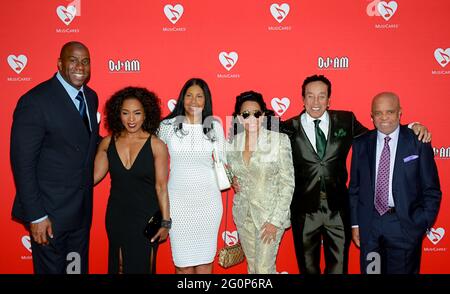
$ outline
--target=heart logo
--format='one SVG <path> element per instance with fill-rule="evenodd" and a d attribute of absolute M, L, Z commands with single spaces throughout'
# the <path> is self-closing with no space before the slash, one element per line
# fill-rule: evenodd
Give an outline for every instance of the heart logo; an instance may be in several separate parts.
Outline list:
<path fill-rule="evenodd" d="M 279 98 L 276 97 L 271 100 L 271 105 L 274 111 L 280 116 L 281 116 L 286 112 L 290 105 L 290 99 L 286 97 L 281 98 Z"/>
<path fill-rule="evenodd" d="M 278 4 L 272 4 L 270 7 L 270 11 L 273 17 L 280 23 L 285 19 L 288 14 L 290 10 L 290 8 L 289 4 L 285 3 L 284 3 L 280 5 Z"/>
<path fill-rule="evenodd" d="M 387 21 L 394 15 L 397 9 L 398 5 L 396 1 L 391 1 L 388 3 L 384 2 L 386 1 L 382 1 L 378 3 L 377 7 L 378 11 L 383 18 Z"/>
<path fill-rule="evenodd" d="M 227 246 L 230 246 L 236 244 L 239 240 L 237 231 L 230 232 L 228 231 L 224 231 L 222 234 L 222 238 L 225 242 Z"/>
<path fill-rule="evenodd" d="M 445 232 L 444 228 L 440 228 L 442 227 L 436 229 L 432 228 L 428 231 L 427 236 L 430 241 L 435 245 L 444 237 L 445 233 Z"/>
<path fill-rule="evenodd" d="M 32 252 L 31 247 L 31 245 L 30 236 L 26 235 L 24 236 L 23 236 L 21 240 L 24 247 L 30 252 Z"/>
<path fill-rule="evenodd" d="M 167 103 L 168 109 L 172 112 L 174 109 L 177 103 L 177 100 L 173 99 L 170 99 Z"/>
<path fill-rule="evenodd" d="M 450 61 L 450 48 L 445 49 L 445 50 L 441 48 L 437 48 L 434 52 L 434 56 L 437 62 L 443 67 L 445 67 Z"/>
<path fill-rule="evenodd" d="M 18 74 L 20 74 L 27 64 L 27 57 L 24 55 L 14 56 L 16 55 L 10 55 L 7 57 L 7 61 L 10 67 Z"/>
<path fill-rule="evenodd" d="M 56 10 L 58 17 L 67 25 L 68 25 L 72 22 L 76 15 L 77 10 L 75 6 L 70 5 L 66 7 L 64 6 L 58 6 Z"/>
<path fill-rule="evenodd" d="M 229 71 L 234 67 L 238 60 L 238 54 L 235 52 L 228 52 L 230 53 L 225 52 L 221 52 L 219 55 L 219 60 L 220 62 L 227 71 Z"/>
<path fill-rule="evenodd" d="M 184 10 L 183 6 L 181 4 L 177 4 L 174 6 L 168 4 L 164 6 L 164 12 L 166 16 L 172 24 L 174 24 L 180 19 L 183 14 Z"/>

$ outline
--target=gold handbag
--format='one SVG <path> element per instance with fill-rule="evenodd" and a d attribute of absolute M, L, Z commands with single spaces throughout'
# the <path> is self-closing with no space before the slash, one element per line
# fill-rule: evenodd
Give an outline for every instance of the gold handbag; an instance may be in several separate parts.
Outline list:
<path fill-rule="evenodd" d="M 244 261 L 245 255 L 240 242 L 239 241 L 235 244 L 228 246 L 226 243 L 227 234 L 225 233 L 224 241 L 224 247 L 219 251 L 218 258 L 218 264 L 224 268 L 228 268 L 232 266 L 236 265 Z M 226 193 L 226 199 L 225 222 L 225 232 L 227 231 L 227 223 L 228 201 L 228 190 Z"/>
<path fill-rule="evenodd" d="M 240 243 L 239 242 L 235 244 L 230 246 L 226 246 L 219 251 L 218 261 L 219 265 L 223 267 L 224 268 L 228 268 L 232 266 L 236 265 L 244 261 L 245 256 L 242 247 Z"/>

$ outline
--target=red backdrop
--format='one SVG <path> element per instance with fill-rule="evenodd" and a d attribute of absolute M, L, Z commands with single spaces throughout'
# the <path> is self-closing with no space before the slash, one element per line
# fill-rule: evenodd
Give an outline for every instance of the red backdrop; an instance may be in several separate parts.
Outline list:
<path fill-rule="evenodd" d="M 332 108 L 354 111 L 360 121 L 370 127 L 370 100 L 377 92 L 389 90 L 399 94 L 403 108 L 403 122 L 420 121 L 432 131 L 443 195 L 440 213 L 431 233 L 424 239 L 422 273 L 450 273 L 450 259 L 446 229 L 450 222 L 447 194 L 449 189 L 450 155 L 449 139 L 446 135 L 450 126 L 448 114 L 450 86 L 450 24 L 449 20 L 450 0 L 423 1 L 415 0 L 378 1 L 310 0 L 277 2 L 264 0 L 193 1 L 99 0 L 53 0 L 49 1 L 13 0 L 2 2 L 0 25 L 1 40 L 0 83 L 2 98 L 0 121 L 0 159 L 1 189 L 0 222 L 3 238 L 0 244 L 0 273 L 32 273 L 32 267 L 29 238 L 23 226 L 11 220 L 10 214 L 15 190 L 9 162 L 9 142 L 12 114 L 18 98 L 29 89 L 53 75 L 61 46 L 69 40 L 80 40 L 90 48 L 93 74 L 89 85 L 99 93 L 101 113 L 105 101 L 113 92 L 127 85 L 144 86 L 156 92 L 163 100 L 164 115 L 169 112 L 170 99 L 176 98 L 184 82 L 193 76 L 205 78 L 212 90 L 215 114 L 223 118 L 232 113 L 235 96 L 241 92 L 252 89 L 263 93 L 266 101 L 285 119 L 298 114 L 302 107 L 300 85 L 306 76 L 317 73 L 326 75 L 333 82 Z M 105 273 L 107 269 L 107 241 L 104 222 L 109 183 L 108 177 L 95 189 L 94 216 L 91 234 L 90 269 L 91 273 Z M 298 273 L 292 239 L 292 231 L 288 230 L 282 241 L 276 268 L 279 272 Z M 160 248 L 158 259 L 158 273 L 174 273 L 169 245 L 167 241 Z M 350 273 L 359 273 L 358 250 L 352 245 L 350 259 Z M 214 273 L 246 273 L 245 263 L 224 271 L 216 263 Z M 228 217 L 228 230 L 235 237 L 233 220 Z M 219 247 L 224 243 L 219 235 Z M 229 204 L 233 200 L 230 191 Z"/>

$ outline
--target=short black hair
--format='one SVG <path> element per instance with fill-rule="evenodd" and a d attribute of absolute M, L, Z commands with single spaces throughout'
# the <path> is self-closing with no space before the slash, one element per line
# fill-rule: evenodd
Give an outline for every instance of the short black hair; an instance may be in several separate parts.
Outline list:
<path fill-rule="evenodd" d="M 242 93 L 237 96 L 234 108 L 233 117 L 229 135 L 230 139 L 235 135 L 243 131 L 243 126 L 239 122 L 237 117 L 240 113 L 242 105 L 248 101 L 252 101 L 258 103 L 258 104 L 265 116 L 265 121 L 264 119 L 263 125 L 270 131 L 278 121 L 275 117 L 275 111 L 268 109 L 264 100 L 262 94 L 254 91 L 247 91 Z"/>
<path fill-rule="evenodd" d="M 302 88 L 302 97 L 305 97 L 305 89 L 307 85 L 308 84 L 312 82 L 319 81 L 320 81 L 326 84 L 328 89 L 328 93 L 327 98 L 331 97 L 331 91 L 332 89 L 330 80 L 323 75 L 311 75 L 313 76 L 309 76 L 303 81 Z"/>

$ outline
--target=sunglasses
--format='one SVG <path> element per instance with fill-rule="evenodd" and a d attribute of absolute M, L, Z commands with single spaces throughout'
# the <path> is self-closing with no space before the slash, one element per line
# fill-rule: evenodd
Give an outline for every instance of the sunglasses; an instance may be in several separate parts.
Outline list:
<path fill-rule="evenodd" d="M 247 119 L 248 118 L 252 115 L 257 119 L 264 114 L 262 112 L 258 110 L 258 111 L 251 112 L 249 111 L 245 111 L 240 114 L 243 118 L 243 119 Z"/>

